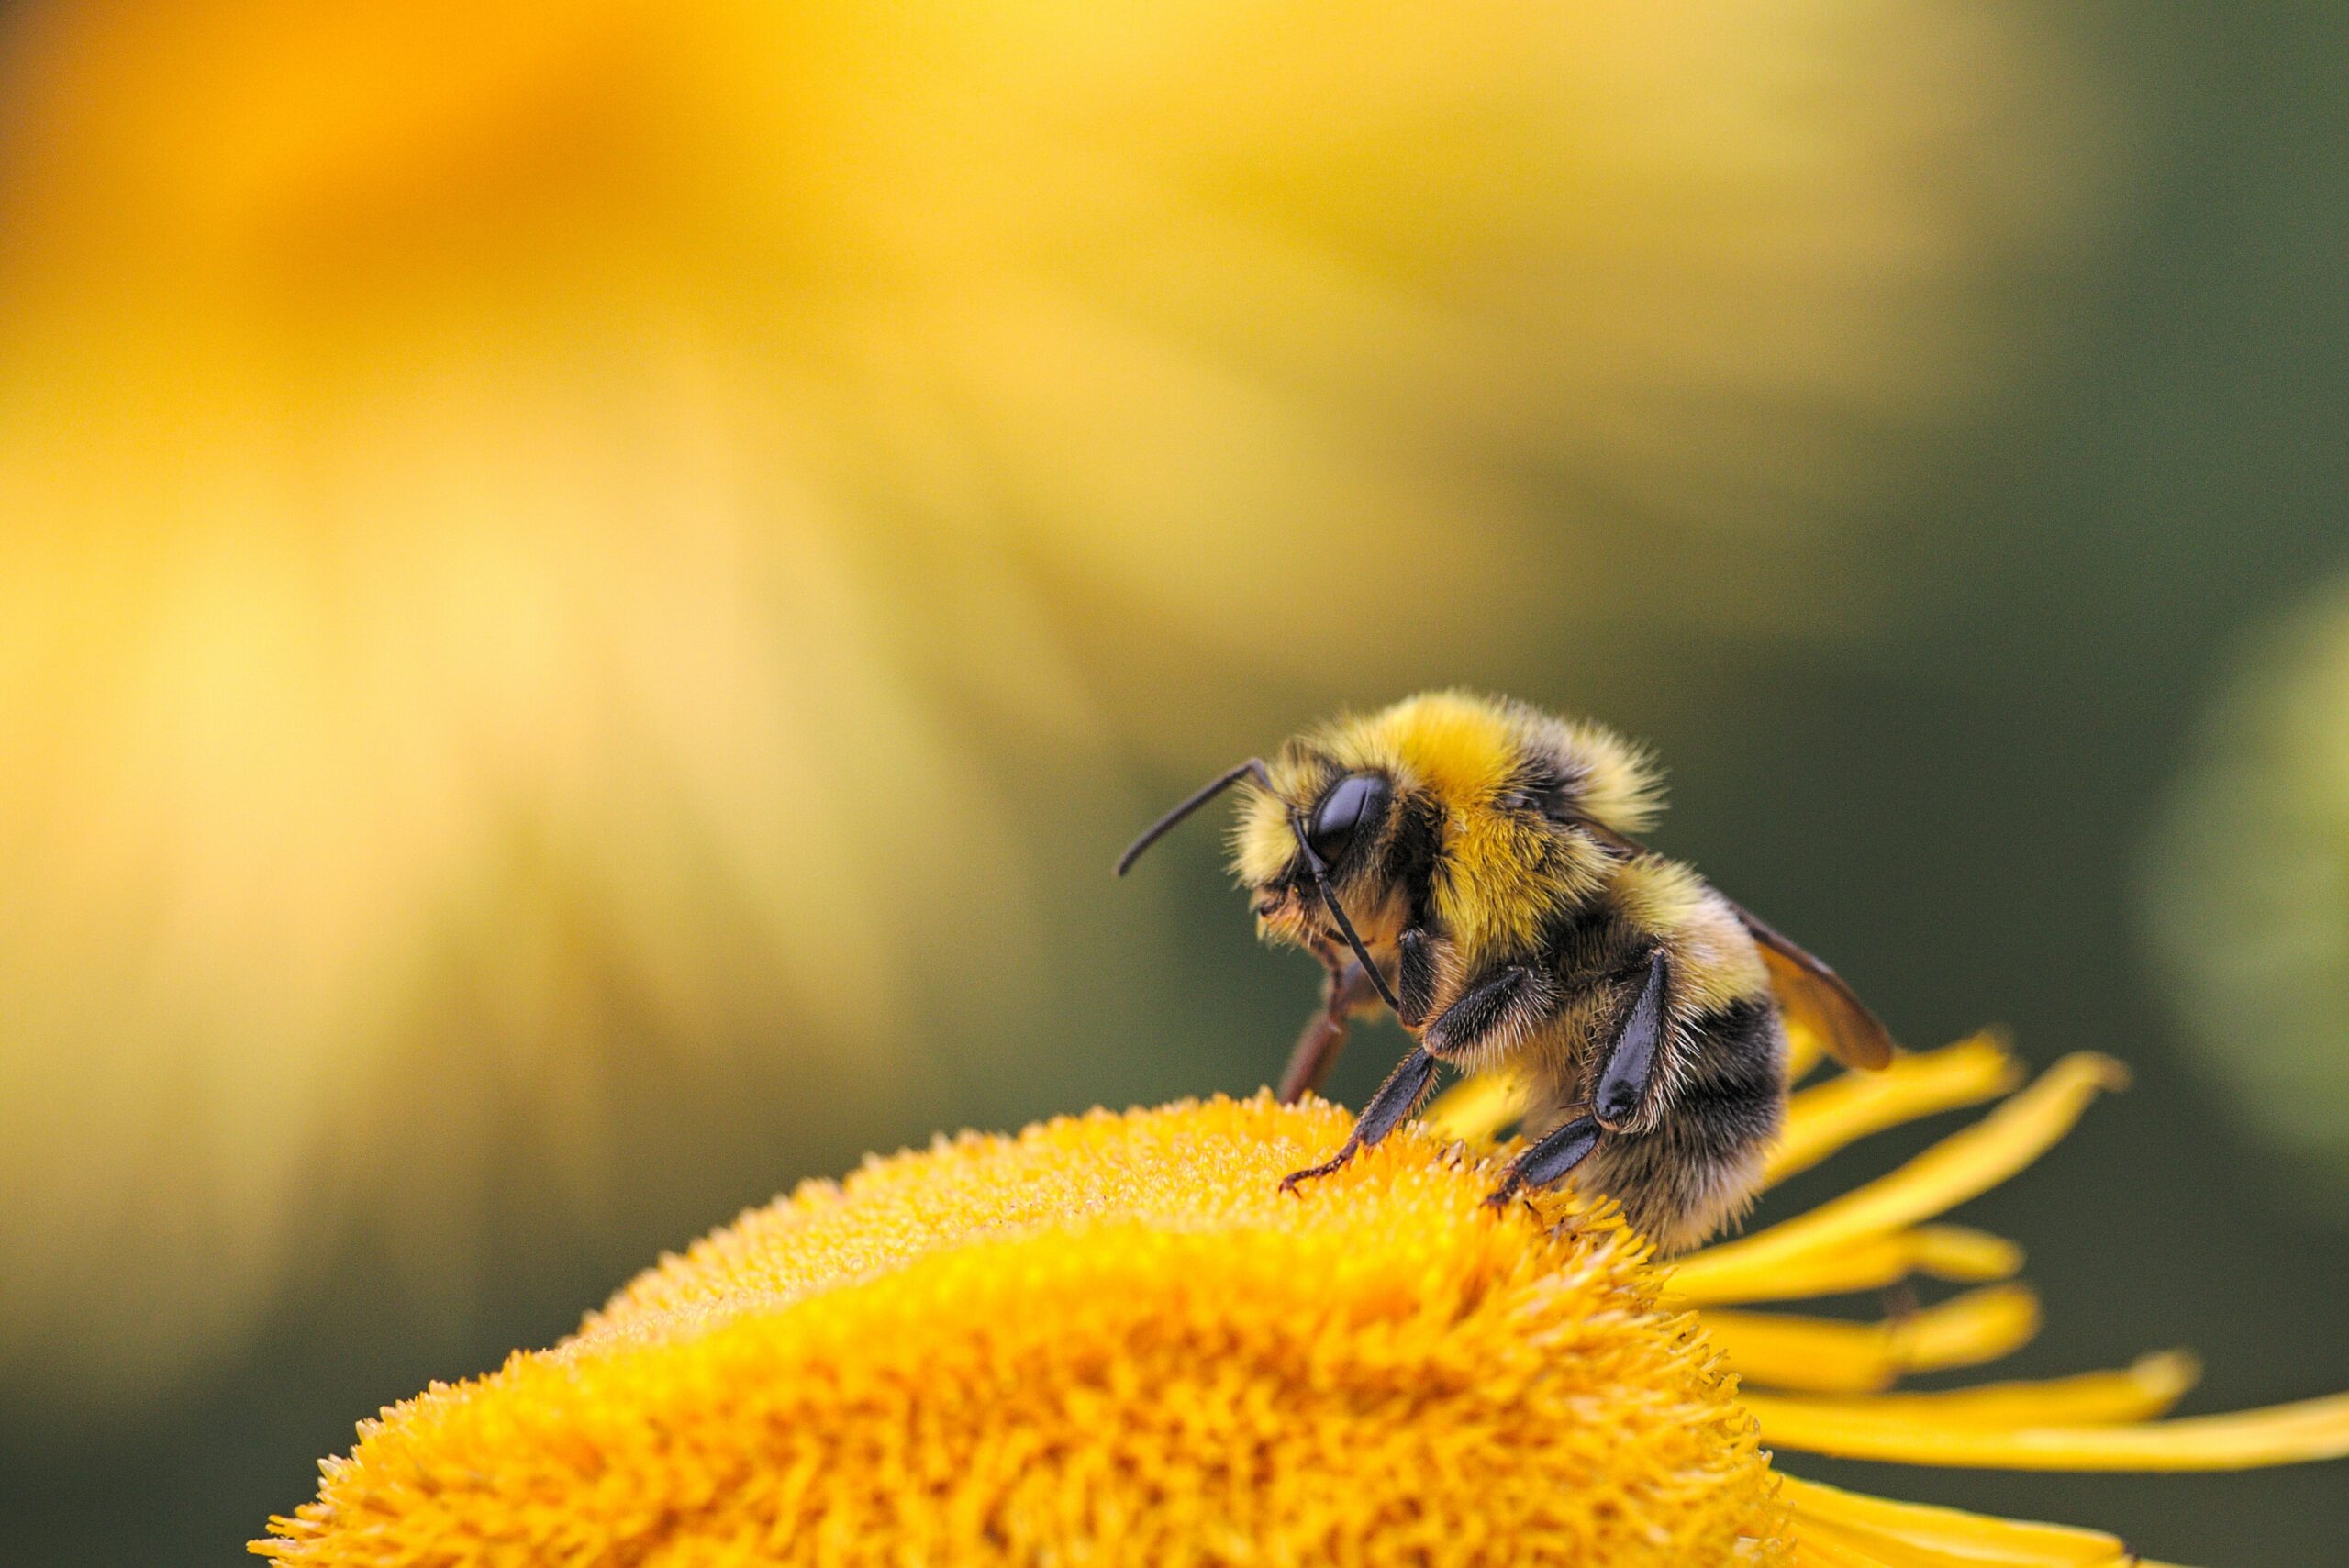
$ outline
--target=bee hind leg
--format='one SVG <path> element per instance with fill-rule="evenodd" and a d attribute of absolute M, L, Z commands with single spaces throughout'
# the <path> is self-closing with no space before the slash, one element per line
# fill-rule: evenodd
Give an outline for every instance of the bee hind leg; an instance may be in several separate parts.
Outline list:
<path fill-rule="evenodd" d="M 1618 1025 L 1594 1097 L 1596 1115 L 1609 1130 L 1620 1130 L 1638 1117 L 1647 1101 L 1668 1027 L 1665 1015 L 1670 966 L 1666 953 L 1660 948 L 1649 956 L 1638 979 L 1639 989 L 1633 993 Z"/>
<path fill-rule="evenodd" d="M 1595 1117 L 1583 1114 L 1540 1139 L 1508 1168 L 1499 1184 L 1486 1201 L 1488 1207 L 1504 1207 L 1521 1192 L 1547 1187 L 1563 1179 L 1592 1152 L 1606 1130 Z"/>
<path fill-rule="evenodd" d="M 1555 1184 L 1589 1156 L 1604 1134 L 1617 1131 L 1637 1117 L 1647 1100 L 1666 1025 L 1664 1014 L 1669 974 L 1667 955 L 1660 949 L 1649 954 L 1637 973 L 1638 989 L 1631 995 L 1618 1021 L 1590 1111 L 1569 1120 L 1534 1143 L 1509 1169 L 1486 1203 L 1502 1207 L 1521 1191 Z"/>
<path fill-rule="evenodd" d="M 1294 1192 L 1299 1184 L 1330 1174 L 1346 1165 L 1360 1150 L 1375 1144 L 1412 1114 L 1432 1084 L 1438 1063 L 1425 1048 L 1416 1048 L 1402 1061 L 1367 1103 L 1338 1153 L 1325 1162 L 1289 1173 L 1279 1184 L 1283 1192 Z"/>

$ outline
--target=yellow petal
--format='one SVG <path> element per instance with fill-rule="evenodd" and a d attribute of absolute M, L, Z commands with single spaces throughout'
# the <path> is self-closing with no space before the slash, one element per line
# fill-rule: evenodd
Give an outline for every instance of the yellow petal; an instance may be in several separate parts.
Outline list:
<path fill-rule="evenodd" d="M 1894 1563 L 1866 1553 L 1816 1530 L 1798 1537 L 1796 1540 L 1794 1561 L 1798 1568 L 1914 1568 L 1914 1563 Z"/>
<path fill-rule="evenodd" d="M 1850 1073 L 1796 1095 L 1790 1099 L 1786 1133 L 1768 1164 L 1766 1180 L 1774 1184 L 1869 1134 L 1932 1114 L 1974 1104 L 2012 1091 L 2021 1082 L 2020 1065 L 1994 1032 L 1985 1031 L 1940 1051 L 1900 1056 L 1880 1073 Z"/>
<path fill-rule="evenodd" d="M 1935 1216 L 2011 1177 L 2064 1136 L 2097 1092 L 2125 1086 L 2128 1073 L 2121 1063 L 2099 1053 L 2076 1053 L 2061 1060 L 2036 1082 L 1973 1126 L 1949 1137 L 1894 1172 L 1787 1222 L 1694 1254 L 1680 1264 L 1681 1289 L 1730 1290 L 1731 1277 L 1766 1279 L 1795 1262 Z"/>
<path fill-rule="evenodd" d="M 1876 1131 L 1943 1110 L 1958 1108 L 2012 1090 L 2019 1079 L 2019 1066 L 1995 1032 L 1986 1030 L 1940 1051 L 1901 1055 L 1883 1073 L 1845 1074 L 1791 1097 L 1786 1135 L 1769 1164 L 1768 1180 L 1774 1184 Z M 1422 1118 L 1436 1135 L 1476 1145 L 1488 1143 L 1524 1110 L 1523 1082 L 1508 1073 L 1477 1073 L 1453 1085 L 1433 1102 Z M 1809 1070 L 1809 1063 L 1789 1062 L 1789 1082 L 1797 1081 Z"/>
<path fill-rule="evenodd" d="M 1798 1084 L 1820 1064 L 1825 1055 L 1823 1041 L 1804 1026 L 1789 1020 L 1786 1029 L 1787 1043 L 1787 1079 L 1789 1084 Z"/>
<path fill-rule="evenodd" d="M 1441 1139 L 1458 1140 L 1473 1146 L 1490 1144 L 1501 1129 L 1522 1114 L 1524 1086 L 1520 1079 L 1508 1073 L 1482 1073 L 1464 1079 L 1440 1095 L 1421 1118 L 1431 1132 Z"/>
<path fill-rule="evenodd" d="M 1760 1419 L 1769 1444 L 1842 1457 L 1957 1467 L 2079 1471 L 2201 1471 L 2240 1469 L 2349 1457 L 2349 1393 L 2323 1398 L 2232 1414 L 2120 1426 L 2054 1425 L 1996 1429 L 1950 1425 L 1909 1416 L 1814 1409 L 1814 1402 L 1753 1394 L 1741 1401 Z"/>
<path fill-rule="evenodd" d="M 1981 1283 L 2012 1277 L 2022 1267 L 2023 1251 L 2011 1241 L 1974 1229 L 1936 1224 L 1866 1239 L 1841 1250 L 1809 1254 L 1765 1276 L 1750 1271 L 1697 1271 L 1674 1276 L 1671 1294 L 1682 1305 L 1705 1307 L 1769 1300 L 1788 1300 L 1880 1288 L 1918 1273 L 1961 1283 Z"/>
<path fill-rule="evenodd" d="M 1799 1540 L 1808 1542 L 1816 1536 L 1849 1543 L 1892 1562 L 2046 1565 L 2096 1564 L 2128 1561 L 2122 1541 L 2106 1533 L 2069 1527 L 2013 1520 L 1949 1508 L 1879 1499 L 1782 1474 L 1781 1498 L 1795 1514 Z"/>
<path fill-rule="evenodd" d="M 1807 1521 L 1802 1526 L 1803 1540 L 1828 1543 L 1861 1553 L 1854 1561 L 1884 1562 L 1887 1568 L 2135 1568 L 2138 1562 L 2115 1540 L 2084 1552 L 2078 1545 L 2055 1555 L 2028 1551 L 2008 1551 L 1970 1543 L 1949 1549 L 1896 1540 L 1860 1530 Z"/>
<path fill-rule="evenodd" d="M 1898 1393 L 1843 1399 L 1787 1398 L 1780 1404 L 1815 1418 L 1845 1415 L 1899 1417 L 1920 1423 L 2007 1429 L 2035 1425 L 2101 1425 L 2143 1421 L 2166 1413 L 2199 1378 L 2198 1359 L 2181 1351 L 2144 1356 L 2129 1368 L 2041 1381 L 2008 1382 L 1927 1393 Z"/>
<path fill-rule="evenodd" d="M 1882 1322 L 1852 1322 L 1794 1315 L 1727 1310 L 1706 1312 L 1701 1320 L 1732 1367 L 1750 1383 L 1826 1393 L 1866 1392 L 1887 1387 L 1903 1373 L 1976 1364 L 2006 1355 L 2030 1340 L 2040 1321 L 2036 1298 L 2026 1286 L 2002 1285 L 1967 1293 L 1899 1319 Z"/>

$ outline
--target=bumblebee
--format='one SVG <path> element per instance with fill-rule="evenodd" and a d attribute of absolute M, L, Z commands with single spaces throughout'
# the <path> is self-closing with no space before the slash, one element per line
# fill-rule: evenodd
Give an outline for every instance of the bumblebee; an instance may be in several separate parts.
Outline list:
<path fill-rule="evenodd" d="M 1336 1171 L 1416 1112 L 1445 1063 L 1465 1073 L 1513 1070 L 1531 1086 L 1524 1126 L 1531 1140 L 1491 1195 L 1493 1204 L 1564 1181 L 1618 1200 L 1629 1222 L 1669 1251 L 1694 1246 L 1750 1207 L 1785 1115 L 1787 1022 L 1809 1032 L 1843 1063 L 1878 1069 L 1893 1053 L 1886 1029 L 1829 967 L 1712 888 L 1692 870 L 1638 841 L 1660 810 L 1656 773 L 1645 753 L 1598 725 L 1563 720 L 1514 702 L 1450 692 L 1415 696 L 1364 717 L 1346 717 L 1286 744 L 1270 764 L 1252 758 L 1209 783 L 1142 833 L 1116 864 L 1121 876 L 1156 840 L 1228 788 L 1241 792 L 1231 851 L 1263 937 L 1309 951 L 1329 971 L 1322 1006 L 1300 1037 L 1279 1088 L 1285 1102 L 1316 1088 L 1343 1045 L 1352 1018 L 1386 1006 L 1417 1043 L 1367 1103 L 1332 1159 L 1286 1177 L 1285 1190 Z"/>

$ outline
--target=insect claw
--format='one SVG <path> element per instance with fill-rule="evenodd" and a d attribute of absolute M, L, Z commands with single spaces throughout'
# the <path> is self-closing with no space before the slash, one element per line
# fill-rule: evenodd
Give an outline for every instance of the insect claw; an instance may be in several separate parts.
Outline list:
<path fill-rule="evenodd" d="M 1284 1177 L 1279 1184 L 1279 1190 L 1286 1194 L 1295 1194 L 1299 1184 L 1311 1180 L 1316 1180 L 1333 1173 L 1348 1162 L 1352 1151 L 1346 1151 L 1330 1160 L 1317 1165 L 1293 1172 Z"/>

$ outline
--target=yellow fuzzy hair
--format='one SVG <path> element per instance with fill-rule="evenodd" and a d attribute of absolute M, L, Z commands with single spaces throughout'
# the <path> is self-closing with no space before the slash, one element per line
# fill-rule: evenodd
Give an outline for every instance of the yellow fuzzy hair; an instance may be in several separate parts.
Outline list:
<path fill-rule="evenodd" d="M 1648 931 L 1672 933 L 1675 940 L 1675 989 L 1681 1003 L 1693 1011 L 1703 1012 L 1768 994 L 1769 977 L 1753 942 L 1735 913 L 1686 863 L 1651 857 L 1625 862 L 1614 873 L 1611 893 L 1634 926 Z"/>
<path fill-rule="evenodd" d="M 1599 856 L 1568 850 L 1562 866 L 1557 838 L 1519 814 L 1494 808 L 1531 757 L 1546 761 L 1569 781 L 1581 810 L 1617 832 L 1636 833 L 1651 824 L 1660 808 L 1657 781 L 1646 753 L 1600 726 L 1558 719 L 1518 703 L 1452 690 L 1413 696 L 1367 717 L 1343 716 L 1283 748 L 1270 766 L 1273 791 L 1249 786 L 1233 839 L 1233 870 L 1252 885 L 1279 877 L 1297 851 L 1288 814 L 1309 807 L 1331 779 L 1348 772 L 1382 771 L 1403 792 L 1425 791 L 1444 813 L 1444 847 L 1449 872 L 1434 888 L 1434 914 L 1466 962 L 1531 943 L 1553 908 L 1591 893 L 1607 867 Z"/>

